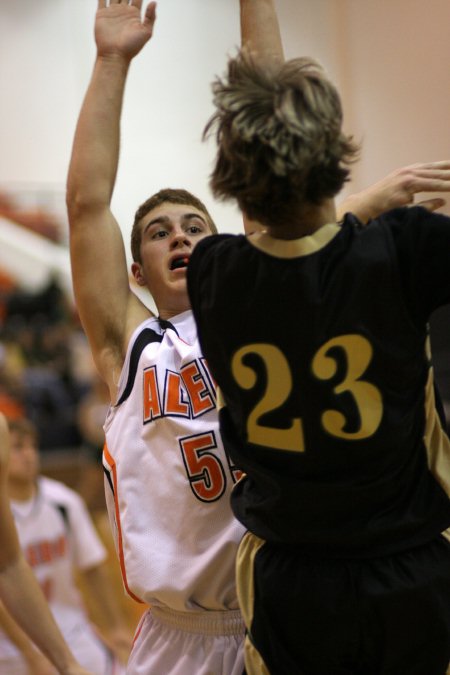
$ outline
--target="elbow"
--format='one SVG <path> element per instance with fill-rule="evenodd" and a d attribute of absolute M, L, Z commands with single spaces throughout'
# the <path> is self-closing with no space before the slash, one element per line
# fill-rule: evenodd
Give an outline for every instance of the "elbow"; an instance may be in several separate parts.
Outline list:
<path fill-rule="evenodd" d="M 68 215 L 69 223 L 73 223 L 78 221 L 86 216 L 94 215 L 109 207 L 110 202 L 110 198 L 95 190 L 77 188 L 68 184 L 66 192 L 66 206 Z"/>
<path fill-rule="evenodd" d="M 66 191 L 66 206 L 69 219 L 71 222 L 79 217 L 83 212 L 88 209 L 91 201 L 82 191 L 80 191 L 72 186 L 68 185 Z"/>

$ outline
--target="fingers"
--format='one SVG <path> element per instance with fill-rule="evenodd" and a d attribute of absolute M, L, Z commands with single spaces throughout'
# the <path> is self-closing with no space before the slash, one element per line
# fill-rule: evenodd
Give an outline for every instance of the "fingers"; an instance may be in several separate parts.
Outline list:
<path fill-rule="evenodd" d="M 441 191 L 446 192 L 450 191 L 450 171 L 448 175 L 443 174 L 439 172 L 434 175 L 426 176 L 418 176 L 413 178 L 408 184 L 408 190 L 415 193 L 420 192 L 439 192 Z"/>
<path fill-rule="evenodd" d="M 397 178 L 399 187 L 410 194 L 413 195 L 419 192 L 446 192 L 450 191 L 450 160 L 423 164 L 417 164 L 402 168 L 393 174 L 394 182 Z"/>
<path fill-rule="evenodd" d="M 145 13 L 144 22 L 153 24 L 155 20 L 156 16 L 156 1 L 154 1 L 149 3 L 146 9 Z M 109 0 L 109 5 L 119 4 L 123 4 L 132 6 L 141 11 L 142 5 L 143 0 Z M 106 8 L 108 0 L 98 0 L 98 9 Z"/>
<path fill-rule="evenodd" d="M 444 206 L 445 206 L 446 202 L 444 199 L 438 198 L 431 198 L 433 199 L 424 200 L 416 204 L 417 206 L 421 206 L 425 208 L 430 211 L 434 211 Z"/>
<path fill-rule="evenodd" d="M 148 25 L 153 26 L 154 23 L 156 19 L 156 2 L 150 2 L 146 9 L 143 23 Z"/>
<path fill-rule="evenodd" d="M 441 161 L 425 163 L 416 163 L 407 168 L 414 170 L 441 170 L 439 169 L 450 170 L 450 160 L 441 160 Z"/>
<path fill-rule="evenodd" d="M 445 177 L 450 175 L 450 166 L 447 168 L 441 167 L 417 168 L 411 172 L 415 175 L 421 176 L 440 177 Z"/>
<path fill-rule="evenodd" d="M 411 171 L 411 174 L 414 176 L 426 178 L 433 178 L 445 180 L 450 180 L 450 166 L 449 169 L 445 169 L 441 168 L 441 169 L 434 168 L 424 169 L 424 168 Z"/>

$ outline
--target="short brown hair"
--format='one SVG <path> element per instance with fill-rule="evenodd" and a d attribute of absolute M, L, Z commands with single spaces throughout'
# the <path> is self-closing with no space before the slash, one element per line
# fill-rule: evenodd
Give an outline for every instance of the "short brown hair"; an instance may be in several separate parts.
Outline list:
<path fill-rule="evenodd" d="M 309 58 L 295 59 L 282 64 L 259 65 L 246 53 L 240 52 L 236 58 L 230 60 L 226 80 L 217 79 L 213 85 L 214 101 L 217 110 L 205 127 L 204 138 L 215 129 L 218 149 L 210 184 L 215 196 L 222 199 L 234 198 L 248 217 L 272 226 L 289 224 L 301 210 L 303 206 L 320 204 L 324 199 L 334 197 L 342 188 L 349 175 L 347 165 L 356 158 L 358 147 L 342 131 L 342 110 L 339 95 L 333 84 L 328 80 L 320 64 Z"/>
<path fill-rule="evenodd" d="M 182 204 L 191 205 L 203 213 L 210 228 L 212 233 L 217 234 L 217 228 L 206 207 L 202 201 L 186 190 L 180 189 L 167 188 L 161 190 L 153 195 L 140 205 L 135 214 L 131 235 L 131 251 L 134 262 L 141 262 L 140 250 L 142 235 L 142 229 L 140 225 L 142 218 L 148 213 L 159 206 L 164 203 Z"/>
<path fill-rule="evenodd" d="M 37 446 L 38 442 L 38 431 L 36 427 L 33 422 L 26 418 L 16 418 L 12 419 L 7 419 L 10 434 L 11 433 L 16 433 L 22 437 L 27 436 L 32 437 Z"/>

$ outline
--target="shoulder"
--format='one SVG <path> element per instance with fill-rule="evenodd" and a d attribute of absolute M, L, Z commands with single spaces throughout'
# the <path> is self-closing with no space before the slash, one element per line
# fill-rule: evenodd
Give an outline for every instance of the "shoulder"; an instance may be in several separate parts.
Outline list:
<path fill-rule="evenodd" d="M 209 265 L 217 261 L 217 257 L 225 254 L 228 255 L 232 252 L 238 250 L 243 246 L 247 246 L 247 239 L 245 235 L 222 234 L 218 234 L 209 236 L 199 242 L 196 246 L 190 258 L 188 269 L 188 277 L 198 272 L 199 269 Z"/>
<path fill-rule="evenodd" d="M 160 326 L 160 322 L 158 320 L 154 315 L 151 315 L 146 318 L 135 325 L 133 330 L 130 334 L 127 345 L 127 352 L 129 352 L 132 348 L 134 344 L 142 333 L 147 330 L 151 330 L 156 333 L 161 334 L 162 330 Z"/>
<path fill-rule="evenodd" d="M 80 495 L 74 490 L 61 482 L 41 475 L 38 480 L 39 489 L 41 493 L 45 498 L 62 504 L 68 507 L 78 507 L 84 505 L 84 503 Z"/>
<path fill-rule="evenodd" d="M 394 250 L 404 259 L 417 259 L 417 256 L 421 257 L 435 255 L 442 249 L 442 254 L 450 244 L 450 218 L 446 215 L 430 211 L 421 206 L 396 208 L 383 214 L 363 225 L 349 213 L 344 220 L 343 229 L 356 234 L 356 238 L 363 246 L 371 248 L 377 242 L 382 241 Z"/>
<path fill-rule="evenodd" d="M 227 248 L 236 244 L 240 240 L 246 238 L 242 235 L 224 234 L 215 234 L 204 238 L 197 244 L 192 255 L 193 256 L 197 257 L 209 251 L 225 247 Z"/>
<path fill-rule="evenodd" d="M 89 340 L 90 348 L 99 374 L 108 387 L 112 400 L 116 392 L 116 383 L 124 361 L 126 353 L 131 337 L 141 324 L 153 316 L 152 312 L 136 294 L 130 289 L 128 295 L 128 301 L 121 321 L 116 321 L 115 310 L 111 305 L 111 315 L 108 319 L 104 317 L 95 327 L 94 336 L 90 335 Z"/>
<path fill-rule="evenodd" d="M 412 207 L 401 207 L 387 212 L 369 223 L 368 228 L 377 223 L 390 229 L 394 236 L 402 235 L 411 238 L 419 236 L 423 233 L 431 233 L 435 234 L 440 231 L 450 235 L 450 218 L 444 214 L 430 211 L 421 206 L 414 206 Z"/>
<path fill-rule="evenodd" d="M 209 285 L 211 277 L 220 272 L 221 266 L 218 260 L 223 261 L 225 255 L 229 259 L 230 254 L 234 247 L 239 246 L 242 242 L 246 242 L 246 237 L 242 235 L 219 234 L 209 236 L 199 242 L 196 246 L 190 258 L 187 273 L 187 285 L 191 303 L 195 312 L 196 297 L 201 291 L 202 286 Z"/>

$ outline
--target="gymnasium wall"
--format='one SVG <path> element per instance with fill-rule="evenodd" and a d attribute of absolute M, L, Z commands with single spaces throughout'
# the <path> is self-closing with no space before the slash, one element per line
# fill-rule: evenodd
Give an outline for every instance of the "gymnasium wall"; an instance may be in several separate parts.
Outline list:
<path fill-rule="evenodd" d="M 353 190 L 364 187 L 392 169 L 407 163 L 450 157 L 448 115 L 450 108 L 450 42 L 447 38 L 450 8 L 447 0 L 277 0 L 287 57 L 309 52 L 322 61 L 343 93 L 346 129 L 364 142 L 361 162 L 354 170 Z M 209 84 L 215 74 L 224 72 L 227 54 L 233 54 L 239 42 L 238 0 L 160 0 L 154 38 L 132 66 L 126 94 L 121 158 L 113 207 L 127 239 L 135 206 L 154 190 L 167 185 L 187 187 L 204 199 L 215 216 L 221 230 L 239 231 L 241 219 L 234 207 L 214 204 L 206 184 L 215 144 L 200 142 L 202 129 L 212 110 Z M 2 96 L 0 135 L 0 188 L 54 195 L 54 204 L 64 219 L 64 186 L 75 122 L 94 59 L 93 24 L 97 0 L 0 0 L 0 89 Z"/>

